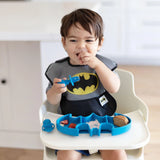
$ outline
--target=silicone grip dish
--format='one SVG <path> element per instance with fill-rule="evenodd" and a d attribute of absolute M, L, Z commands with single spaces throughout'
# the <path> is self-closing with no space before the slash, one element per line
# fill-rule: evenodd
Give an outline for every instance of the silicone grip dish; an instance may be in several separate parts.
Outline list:
<path fill-rule="evenodd" d="M 80 133 L 89 133 L 90 136 L 96 135 L 100 136 L 101 133 L 111 133 L 112 136 L 121 134 L 127 132 L 131 127 L 131 119 L 123 114 L 115 113 L 114 116 L 121 115 L 127 117 L 129 121 L 127 125 L 120 127 L 114 125 L 113 121 L 113 117 L 111 116 L 106 115 L 104 116 L 99 116 L 94 113 L 93 113 L 86 117 L 82 116 L 74 117 L 72 117 L 72 114 L 67 114 L 57 119 L 56 124 L 58 132 L 59 131 L 65 134 L 73 136 L 79 136 Z M 90 127 L 89 123 L 93 121 L 98 121 L 99 123 L 98 127 L 92 128 Z M 69 125 L 72 124 L 76 124 L 75 128 L 70 128 Z M 67 120 L 68 124 L 60 124 L 65 120 Z"/>

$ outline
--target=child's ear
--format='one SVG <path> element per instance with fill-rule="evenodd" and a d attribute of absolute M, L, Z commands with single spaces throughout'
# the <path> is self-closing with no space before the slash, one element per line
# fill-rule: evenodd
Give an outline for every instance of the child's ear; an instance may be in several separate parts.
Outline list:
<path fill-rule="evenodd" d="M 63 45 L 64 48 L 65 46 L 65 38 L 63 37 L 61 37 L 61 41 Z"/>
<path fill-rule="evenodd" d="M 103 36 L 100 43 L 99 41 L 98 52 L 102 46 L 104 41 L 104 37 Z"/>

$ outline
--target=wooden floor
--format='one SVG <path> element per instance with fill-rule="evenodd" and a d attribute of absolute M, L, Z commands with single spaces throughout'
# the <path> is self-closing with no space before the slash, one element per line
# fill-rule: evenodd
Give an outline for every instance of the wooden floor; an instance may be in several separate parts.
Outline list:
<path fill-rule="evenodd" d="M 148 123 L 151 135 L 151 138 L 149 143 L 145 148 L 145 160 L 157 160 L 159 159 L 160 145 L 160 129 L 159 125 L 160 119 L 160 67 L 142 66 L 119 66 L 119 68 L 126 69 L 130 71 L 134 74 L 135 78 L 135 82 L 136 94 L 148 105 L 149 109 L 149 121 Z M 0 148 L 0 160 L 42 160 L 43 154 L 44 153 L 40 150 L 32 150 L 16 149 L 4 148 Z"/>

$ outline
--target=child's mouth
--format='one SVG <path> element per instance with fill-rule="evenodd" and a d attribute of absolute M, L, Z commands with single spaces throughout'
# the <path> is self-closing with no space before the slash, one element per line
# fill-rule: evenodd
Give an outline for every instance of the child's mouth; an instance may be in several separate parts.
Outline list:
<path fill-rule="evenodd" d="M 76 53 L 77 58 L 78 57 L 80 53 Z"/>

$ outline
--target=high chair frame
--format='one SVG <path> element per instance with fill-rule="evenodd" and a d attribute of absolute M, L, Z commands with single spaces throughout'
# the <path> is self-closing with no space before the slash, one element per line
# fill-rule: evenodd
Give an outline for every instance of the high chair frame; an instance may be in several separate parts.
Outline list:
<path fill-rule="evenodd" d="M 131 116 L 136 114 L 139 115 L 143 122 L 142 121 L 146 133 L 142 142 L 135 144 L 128 144 L 126 148 L 123 145 L 123 148 L 116 148 L 119 149 L 126 149 L 126 153 L 127 153 L 128 160 L 144 160 L 144 146 L 148 143 L 150 136 L 147 125 L 148 119 L 148 108 L 146 104 L 138 97 L 136 96 L 134 88 L 134 77 L 132 73 L 128 71 L 120 69 L 115 70 L 118 74 L 120 78 L 121 84 L 119 91 L 111 95 L 116 99 L 117 103 L 117 108 L 116 112 L 118 113 L 127 114 Z M 54 106 L 50 104 L 46 101 L 40 108 L 39 113 L 40 122 L 41 126 L 44 119 L 49 115 L 46 114 L 51 113 L 53 113 L 56 118 L 62 115 L 57 114 L 57 109 L 58 105 Z M 57 158 L 54 152 L 55 148 L 51 145 L 46 142 L 45 144 L 45 140 L 50 136 L 46 134 L 44 134 L 41 130 L 41 137 L 42 141 L 44 144 L 44 153 L 43 160 L 56 160 Z M 97 154 L 93 154 L 90 156 L 82 156 L 82 160 L 101 160 L 100 154 L 96 153 Z M 96 149 L 91 147 L 93 152 Z M 134 115 L 132 119 L 134 120 Z M 54 143 L 54 141 L 50 143 Z M 67 149 L 67 147 L 63 149 Z M 112 148 L 109 149 L 113 149 L 113 146 Z"/>

